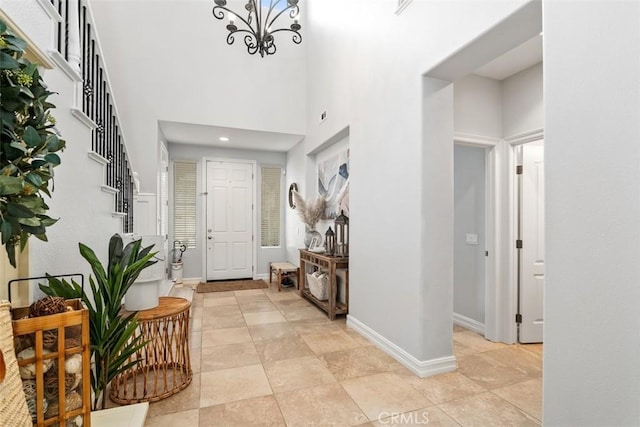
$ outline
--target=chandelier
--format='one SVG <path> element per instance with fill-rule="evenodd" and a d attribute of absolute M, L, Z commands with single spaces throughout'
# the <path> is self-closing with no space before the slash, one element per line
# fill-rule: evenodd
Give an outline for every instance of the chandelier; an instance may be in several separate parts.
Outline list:
<path fill-rule="evenodd" d="M 223 20 L 226 12 L 229 22 L 226 27 L 229 32 L 226 43 L 230 45 L 234 43 L 236 33 L 244 33 L 244 42 L 250 54 L 260 53 L 261 57 L 274 54 L 276 50 L 274 35 L 279 32 L 293 32 L 292 40 L 296 45 L 301 43 L 302 37 L 299 31 L 302 27 L 299 23 L 299 11 L 298 0 L 269 0 L 268 9 L 266 5 L 267 1 L 259 0 L 248 0 L 244 7 L 247 14 L 246 19 L 226 7 L 228 0 L 215 0 L 216 5 L 213 9 L 213 14 L 216 19 Z M 283 15 L 292 21 L 289 27 L 273 28 L 274 23 Z M 241 29 L 235 24 L 238 19 L 241 23 Z"/>

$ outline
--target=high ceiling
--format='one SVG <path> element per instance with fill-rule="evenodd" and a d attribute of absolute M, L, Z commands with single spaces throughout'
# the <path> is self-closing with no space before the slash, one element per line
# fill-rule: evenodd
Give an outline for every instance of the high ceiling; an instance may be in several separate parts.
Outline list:
<path fill-rule="evenodd" d="M 503 55 L 488 63 L 476 70 L 475 74 L 497 80 L 502 80 L 536 64 L 543 60 L 542 39 L 542 33 Z"/>
<path fill-rule="evenodd" d="M 300 135 L 272 132 L 258 131 L 226 127 L 167 121 L 159 121 L 160 128 L 167 141 L 174 144 L 189 144 L 238 149 L 285 152 L 302 140 L 304 136 Z M 224 138 L 229 140 L 219 139 Z"/>

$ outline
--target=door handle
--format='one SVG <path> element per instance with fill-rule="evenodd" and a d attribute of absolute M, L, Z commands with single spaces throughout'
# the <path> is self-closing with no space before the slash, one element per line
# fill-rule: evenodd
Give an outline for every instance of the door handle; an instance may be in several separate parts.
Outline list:
<path fill-rule="evenodd" d="M 213 239 L 212 236 L 208 236 L 208 239 L 211 240 Z"/>

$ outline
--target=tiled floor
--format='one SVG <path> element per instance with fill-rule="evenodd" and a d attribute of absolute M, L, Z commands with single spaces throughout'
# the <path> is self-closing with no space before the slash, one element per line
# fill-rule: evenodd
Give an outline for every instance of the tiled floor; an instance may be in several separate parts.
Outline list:
<path fill-rule="evenodd" d="M 194 374 L 192 385 L 176 395 L 150 405 L 146 426 L 161 427 L 194 426 L 386 426 L 393 425 L 494 426 L 539 425 L 541 417 L 542 345 L 513 346 L 491 343 L 473 332 L 454 326 L 454 350 L 459 366 L 458 371 L 423 379 L 419 378 L 347 326 L 343 317 L 331 323 L 323 313 L 291 291 L 279 292 L 273 285 L 271 289 L 199 294 L 193 294 L 191 351 Z"/>

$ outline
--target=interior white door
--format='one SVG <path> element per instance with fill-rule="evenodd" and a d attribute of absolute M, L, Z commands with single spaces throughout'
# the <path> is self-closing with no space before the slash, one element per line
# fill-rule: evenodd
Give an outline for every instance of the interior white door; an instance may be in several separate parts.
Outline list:
<path fill-rule="evenodd" d="M 217 280 L 247 278 L 253 278 L 253 166 L 249 163 L 240 163 L 217 161 L 207 161 L 206 172 L 207 176 L 206 189 L 207 194 L 206 213 L 206 242 L 207 247 L 206 266 L 207 280 Z"/>
<path fill-rule="evenodd" d="M 520 293 L 519 291 L 521 321 L 519 335 L 519 342 L 524 343 L 532 343 L 543 342 L 544 308 L 544 266 L 545 262 L 544 187 L 544 149 L 543 140 L 522 145 L 522 153 L 521 196 L 520 223 L 522 246 L 520 258 Z"/>

